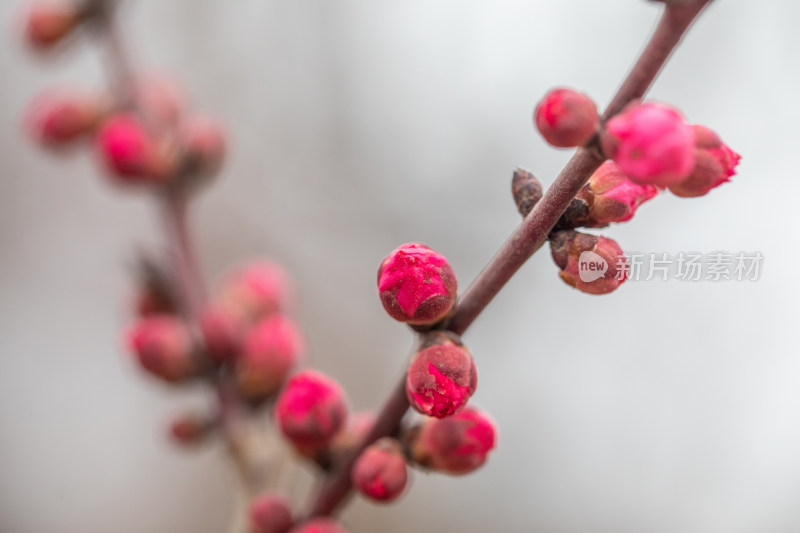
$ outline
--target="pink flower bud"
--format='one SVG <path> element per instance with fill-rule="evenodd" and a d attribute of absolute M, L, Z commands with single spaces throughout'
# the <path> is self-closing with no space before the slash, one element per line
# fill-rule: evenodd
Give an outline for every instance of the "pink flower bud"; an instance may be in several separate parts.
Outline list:
<path fill-rule="evenodd" d="M 669 187 L 670 191 L 681 197 L 697 197 L 705 195 L 712 189 L 728 181 L 736 172 L 736 168 L 741 156 L 732 150 L 709 128 L 699 125 L 692 125 L 696 139 L 696 145 L 695 150 L 696 162 L 694 170 L 688 178 L 678 184 Z"/>
<path fill-rule="evenodd" d="M 34 49 L 41 50 L 49 49 L 53 47 L 65 38 L 78 26 L 82 19 L 82 14 L 75 1 L 49 0 L 38 0 L 30 6 L 25 19 L 25 38 Z"/>
<path fill-rule="evenodd" d="M 412 407 L 420 413 L 439 418 L 447 417 L 463 408 L 477 387 L 477 372 L 471 356 L 466 348 L 448 340 L 424 349 L 415 355 L 408 369 L 406 385 L 407 394 Z"/>
<path fill-rule="evenodd" d="M 561 270 L 559 274 L 563 281 L 580 291 L 591 294 L 605 294 L 611 292 L 624 282 L 627 277 L 627 261 L 622 250 L 614 240 L 604 237 L 581 233 L 570 230 L 558 232 L 551 237 L 550 243 L 553 260 Z"/>
<path fill-rule="evenodd" d="M 464 474 L 474 471 L 485 463 L 488 453 L 496 446 L 496 424 L 485 414 L 471 407 L 467 408 L 447 419 L 430 419 L 423 423 L 411 436 L 410 448 L 413 459 L 422 466 L 438 471 L 451 474 Z"/>
<path fill-rule="evenodd" d="M 665 187 L 676 184 L 683 180 L 691 173 L 695 163 L 694 148 L 694 132 L 677 110 L 661 104 L 636 102 L 629 104 L 620 114 L 607 121 L 601 140 L 601 145 L 606 155 L 615 161 L 626 175 L 634 182 Z"/>
<path fill-rule="evenodd" d="M 309 521 L 291 530 L 291 533 L 347 533 L 345 529 L 340 524 L 334 520 L 329 518 L 317 518 Z"/>
<path fill-rule="evenodd" d="M 168 381 L 177 381 L 189 376 L 193 370 L 193 363 L 192 354 L 193 348 L 191 336 L 185 324 L 173 316 L 169 315 L 154 315 L 142 319 L 132 327 L 128 334 L 128 343 L 143 368 L 151 373 Z"/>
<path fill-rule="evenodd" d="M 206 417 L 190 414 L 184 414 L 173 420 L 170 426 L 170 436 L 175 443 L 186 446 L 194 446 L 201 443 L 209 434 L 214 424 Z"/>
<path fill-rule="evenodd" d="M 656 196 L 659 191 L 657 187 L 652 185 L 642 185 L 631 181 L 613 161 L 605 161 L 594 173 L 591 177 L 588 184 L 593 199 L 589 214 L 589 221 L 586 227 L 602 227 L 614 222 L 624 222 L 631 219 L 640 205 Z"/>
<path fill-rule="evenodd" d="M 121 182 L 132 183 L 152 183 L 162 181 L 170 171 L 171 162 L 158 143 L 146 130 L 143 124 L 132 114 L 119 114 L 105 121 L 100 130 L 97 141 L 102 156 L 112 176 Z"/>
<path fill-rule="evenodd" d="M 264 493 L 253 500 L 250 505 L 249 510 L 249 514 L 250 528 L 253 533 L 286 533 L 292 528 L 293 522 L 291 514 L 289 502 L 282 496 L 272 493 Z"/>
<path fill-rule="evenodd" d="M 245 332 L 245 324 L 241 316 L 233 310 L 221 305 L 216 305 L 205 310 L 200 320 L 200 329 L 203 336 L 204 343 L 209 355 L 218 362 L 233 360 L 239 358 Z"/>
<path fill-rule="evenodd" d="M 592 99 L 585 94 L 566 88 L 558 88 L 550 91 L 537 106 L 534 117 L 535 123 L 539 131 L 548 143 L 556 147 L 575 147 L 583 145 L 591 139 L 597 128 L 599 120 L 596 106 Z"/>
<path fill-rule="evenodd" d="M 101 119 L 106 107 L 106 103 L 103 99 L 96 96 L 72 91 L 64 90 L 45 93 L 34 101 L 28 110 L 25 117 L 26 127 L 33 138 L 44 146 L 55 148 L 63 147 L 85 137 L 94 130 Z"/>
<path fill-rule="evenodd" d="M 309 369 L 293 376 L 288 382 L 276 403 L 275 412 L 281 431 L 302 454 L 312 454 L 319 449 L 324 448 L 344 425 L 347 417 L 347 409 L 342 389 L 336 382 L 320 373 Z"/>
<path fill-rule="evenodd" d="M 271 260 L 259 260 L 246 265 L 235 272 L 228 278 L 221 289 L 219 298 L 223 305 L 236 310 L 244 317 L 251 321 L 255 321 L 267 315 L 285 311 L 291 306 L 292 292 L 289 276 L 281 266 Z"/>
<path fill-rule="evenodd" d="M 445 317 L 452 309 L 456 299 L 457 287 L 456 277 L 446 258 L 434 250 L 421 243 L 407 243 L 394 250 L 382 261 L 378 273 L 378 287 L 382 304 L 391 317 L 399 321 L 417 325 L 427 325 L 435 323 Z"/>
<path fill-rule="evenodd" d="M 236 381 L 240 393 L 249 399 L 260 399 L 270 396 L 278 390 L 304 351 L 304 343 L 299 331 L 292 321 L 283 316 L 275 315 L 263 319 L 248 332 L 244 340 L 241 356 L 236 362 Z"/>
<path fill-rule="evenodd" d="M 187 172 L 209 177 L 219 172 L 225 155 L 226 147 L 226 137 L 222 126 L 216 119 L 206 116 L 193 116 L 182 122 L 178 131 L 179 143 L 183 150 Z"/>
<path fill-rule="evenodd" d="M 155 121 L 160 127 L 176 128 L 186 108 L 188 99 L 184 88 L 168 74 L 151 73 L 136 80 L 134 91 L 134 97 L 137 103 L 148 117 Z"/>
<path fill-rule="evenodd" d="M 384 438 L 367 447 L 358 458 L 353 467 L 351 474 L 353 484 L 364 496 L 377 501 L 387 502 L 397 499 L 406 487 L 408 477 L 406 461 L 400 444 L 394 439 Z"/>

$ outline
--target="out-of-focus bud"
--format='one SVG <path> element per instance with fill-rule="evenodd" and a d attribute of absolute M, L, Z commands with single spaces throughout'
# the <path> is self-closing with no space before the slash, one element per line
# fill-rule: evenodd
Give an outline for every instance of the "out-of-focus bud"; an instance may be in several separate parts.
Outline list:
<path fill-rule="evenodd" d="M 292 528 L 293 524 L 289 503 L 287 499 L 275 493 L 265 493 L 252 500 L 249 509 L 249 516 L 250 528 L 253 533 L 286 533 Z"/>
<path fill-rule="evenodd" d="M 185 173 L 190 176 L 212 177 L 218 173 L 222 165 L 226 149 L 226 138 L 224 130 L 220 123 L 212 117 L 206 116 L 193 116 L 182 122 L 178 131 L 178 142 L 183 152 Z"/>
<path fill-rule="evenodd" d="M 307 370 L 293 376 L 288 382 L 277 401 L 275 409 L 276 418 L 283 434 L 291 441 L 301 454 L 311 455 L 328 444 L 336 434 L 346 423 L 347 409 L 344 394 L 340 386 L 330 378 L 316 371 Z"/>
<path fill-rule="evenodd" d="M 291 307 L 292 295 L 292 290 L 288 274 L 281 266 L 271 260 L 259 260 L 248 264 L 234 272 L 224 283 L 220 291 L 219 300 L 223 306 L 236 310 L 243 317 L 252 323 L 265 316 L 284 311 Z"/>
<path fill-rule="evenodd" d="M 96 128 L 108 108 L 108 103 L 105 98 L 94 95 L 68 90 L 59 90 L 48 92 L 35 99 L 27 111 L 25 118 L 26 128 L 34 139 L 46 147 L 55 148 L 64 147 L 84 138 Z"/>
<path fill-rule="evenodd" d="M 550 238 L 551 253 L 554 261 L 560 270 L 559 274 L 563 281 L 580 291 L 591 294 L 605 294 L 611 292 L 624 282 L 627 277 L 627 261 L 622 250 L 614 240 L 605 237 L 582 233 L 570 230 L 554 233 Z"/>
<path fill-rule="evenodd" d="M 102 124 L 97 140 L 100 153 L 112 177 L 123 183 L 157 183 L 163 181 L 174 169 L 174 159 L 146 129 L 139 119 L 132 114 L 124 113 L 111 117 Z"/>
<path fill-rule="evenodd" d="M 84 14 L 78 6 L 78 2 L 71 0 L 37 0 L 31 4 L 27 12 L 24 24 L 25 38 L 30 46 L 39 51 L 51 49 L 67 37 L 83 20 Z"/>
<path fill-rule="evenodd" d="M 154 315 L 142 319 L 132 327 L 128 334 L 128 344 L 143 368 L 152 374 L 172 382 L 181 380 L 191 375 L 194 369 L 192 354 L 193 348 L 191 336 L 185 324 L 174 316 L 168 315 Z"/>
<path fill-rule="evenodd" d="M 275 315 L 263 319 L 252 328 L 245 337 L 241 354 L 236 364 L 236 381 L 239 392 L 245 397 L 252 400 L 263 399 L 275 393 L 282 385 L 292 368 L 296 365 L 304 350 L 304 342 L 297 327 L 290 319 L 280 315 Z"/>
<path fill-rule="evenodd" d="M 291 530 L 291 533 L 347 533 L 345 529 L 340 524 L 334 520 L 329 518 L 316 518 L 318 519 L 313 519 Z"/>
<path fill-rule="evenodd" d="M 534 112 L 534 121 L 539 131 L 548 143 L 556 147 L 575 147 L 583 145 L 591 139 L 597 129 L 599 118 L 596 106 L 592 99 L 585 94 L 566 88 L 561 88 L 550 91 L 541 101 Z"/>
<path fill-rule="evenodd" d="M 169 430 L 170 436 L 175 443 L 186 446 L 194 446 L 200 444 L 210 433 L 214 426 L 214 421 L 207 417 L 194 414 L 184 414 L 176 418 L 171 422 Z"/>
<path fill-rule="evenodd" d="M 496 427 L 494 422 L 485 414 L 470 406 L 462 411 L 445 419 L 429 419 L 420 426 L 411 430 L 409 437 L 409 446 L 413 460 L 424 467 L 450 474 L 464 474 L 474 471 L 485 463 L 488 453 L 496 446 Z"/>
<path fill-rule="evenodd" d="M 173 128 L 177 127 L 186 108 L 188 99 L 184 88 L 168 74 L 152 73 L 142 77 L 135 82 L 134 97 L 138 105 L 149 118 L 153 120 L 161 127 Z"/>
<path fill-rule="evenodd" d="M 614 222 L 624 222 L 631 219 L 640 205 L 656 196 L 659 191 L 656 186 L 638 184 L 628 179 L 625 174 L 613 161 L 606 161 L 594 172 L 587 185 L 592 197 L 592 201 L 588 216 L 587 227 L 602 227 Z"/>
<path fill-rule="evenodd" d="M 455 338 L 456 342 L 443 334 L 437 334 L 433 344 L 423 349 L 415 355 L 408 369 L 406 385 L 407 396 L 412 407 L 420 413 L 438 418 L 450 416 L 465 406 L 477 387 L 477 372 L 469 351 Z"/>
<path fill-rule="evenodd" d="M 741 156 L 732 150 L 721 140 L 717 134 L 705 126 L 693 125 L 696 141 L 695 153 L 696 159 L 695 168 L 688 178 L 678 184 L 669 187 L 670 191 L 680 197 L 695 197 L 704 196 L 712 189 L 728 181 L 734 175 Z"/>
<path fill-rule="evenodd" d="M 445 257 L 422 243 L 407 243 L 392 251 L 381 263 L 378 273 L 378 287 L 382 304 L 390 316 L 399 321 L 415 325 L 431 325 L 446 317 L 455 304 L 457 291 L 457 279 Z"/>
<path fill-rule="evenodd" d="M 512 180 L 512 194 L 516 205 L 520 214 L 524 217 L 532 210 L 535 205 L 543 196 L 543 188 L 541 182 L 530 172 L 521 168 L 517 168 L 514 172 Z"/>
<path fill-rule="evenodd" d="M 203 313 L 200 320 L 200 329 L 203 336 L 204 343 L 209 355 L 215 360 L 219 362 L 235 360 L 240 357 L 245 330 L 244 320 L 236 311 L 220 305 L 215 305 L 206 309 Z"/>
<path fill-rule="evenodd" d="M 353 484 L 360 493 L 374 501 L 389 502 L 397 499 L 406 487 L 408 477 L 406 461 L 401 446 L 394 438 L 383 438 L 366 448 L 358 458 L 353 467 L 351 474 Z"/>
<path fill-rule="evenodd" d="M 695 162 L 694 146 L 695 142 L 694 132 L 677 110 L 662 104 L 632 102 L 621 113 L 607 121 L 601 140 L 601 145 L 606 156 L 614 160 L 628 177 L 636 183 L 656 185 L 663 188 L 681 182 L 692 172 Z"/>

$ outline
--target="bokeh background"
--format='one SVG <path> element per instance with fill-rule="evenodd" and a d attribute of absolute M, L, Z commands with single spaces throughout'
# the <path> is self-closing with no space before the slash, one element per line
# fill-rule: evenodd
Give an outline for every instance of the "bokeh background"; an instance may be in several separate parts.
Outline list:
<path fill-rule="evenodd" d="M 666 194 L 641 209 L 633 222 L 605 231 L 628 251 L 760 251 L 765 258 L 758 282 L 637 282 L 603 298 L 584 295 L 561 283 L 546 249 L 531 260 L 478 320 L 466 338 L 479 366 L 480 386 L 473 402 L 492 414 L 501 428 L 499 447 L 481 472 L 462 478 L 416 474 L 413 489 L 399 504 L 384 509 L 358 500 L 343 516 L 352 532 L 496 531 L 566 533 L 790 533 L 800 531 L 800 356 L 797 344 L 800 253 L 794 227 L 800 190 L 797 2 L 718 0 L 701 18 L 651 92 L 652 98 L 678 105 L 691 121 L 710 125 L 744 157 L 734 181 L 702 199 L 681 200 Z M 530 123 L 535 102 L 554 84 L 577 87 L 606 103 L 655 24 L 659 5 L 639 0 L 495 1 L 238 0 L 141 0 L 124 6 L 124 30 L 140 68 L 171 71 L 185 81 L 197 106 L 225 118 L 234 141 L 224 175 L 197 203 L 192 220 L 204 269 L 211 280 L 247 257 L 275 256 L 294 272 L 302 300 L 300 314 L 315 365 L 342 381 L 357 409 L 377 405 L 403 368 L 411 336 L 383 313 L 374 287 L 377 263 L 392 247 L 421 239 L 448 256 L 465 288 L 519 221 L 509 194 L 511 170 L 518 165 L 531 169 L 548 185 L 570 154 L 547 147 Z M 87 41 L 52 62 L 26 53 L 14 31 L 20 0 L 0 0 L 0 437 L 0 533 L 85 533 L 220 532 L 229 521 L 235 484 L 221 448 L 213 445 L 191 454 L 168 445 L 164 423 L 181 408 L 209 403 L 200 389 L 175 393 L 139 373 L 120 343 L 132 289 L 127 267 L 137 247 L 162 247 L 156 210 L 144 196 L 115 191 L 103 181 L 90 152 L 59 159 L 42 153 L 20 133 L 21 113 L 34 94 L 53 85 L 102 86 L 104 55 Z"/>

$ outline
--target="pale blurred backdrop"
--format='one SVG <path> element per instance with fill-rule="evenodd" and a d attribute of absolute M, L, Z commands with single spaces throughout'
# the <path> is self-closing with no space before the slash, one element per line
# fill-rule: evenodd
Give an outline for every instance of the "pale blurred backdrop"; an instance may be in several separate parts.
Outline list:
<path fill-rule="evenodd" d="M 717 0 L 701 18 L 650 94 L 680 107 L 691 121 L 710 125 L 744 157 L 735 180 L 702 199 L 681 200 L 666 194 L 640 210 L 633 222 L 606 230 L 626 251 L 761 251 L 765 258 L 759 282 L 631 282 L 612 295 L 592 298 L 561 283 L 547 250 L 532 258 L 465 337 L 479 365 L 480 385 L 473 402 L 493 415 L 500 427 L 499 447 L 481 472 L 461 478 L 417 474 L 411 491 L 398 505 L 380 507 L 358 500 L 343 516 L 352 533 L 392 532 L 693 533 L 792 533 L 800 531 L 800 355 L 797 345 L 800 252 L 795 226 L 800 188 L 797 2 Z M 641 0 L 457 0 L 382 2 L 359 0 L 139 0 L 125 5 L 123 30 L 140 67 L 172 71 L 186 82 L 197 106 L 225 118 L 233 145 L 223 176 L 198 202 L 193 221 L 203 265 L 210 280 L 241 259 L 263 255 L 275 257 L 292 269 L 301 290 L 300 318 L 316 365 L 344 383 L 356 408 L 377 405 L 402 369 L 411 335 L 381 311 L 374 275 L 380 258 L 400 243 L 420 239 L 447 255 L 465 288 L 519 221 L 509 194 L 511 170 L 519 164 L 535 172 L 547 186 L 570 154 L 549 148 L 530 125 L 533 106 L 551 85 L 571 85 L 606 103 L 654 26 L 660 6 Z M 219 445 L 187 453 L 168 444 L 163 427 L 173 413 L 209 402 L 200 390 L 176 393 L 141 374 L 122 349 L 120 330 L 127 322 L 131 285 L 126 268 L 136 246 L 161 244 L 157 214 L 145 197 L 115 192 L 102 180 L 90 153 L 59 160 L 42 152 L 20 133 L 21 112 L 35 93 L 53 85 L 101 86 L 104 55 L 88 41 L 53 62 L 37 60 L 20 45 L 13 27 L 22 0 L 0 0 L 0 431 L 0 533 L 219 533 L 230 519 L 234 481 Z"/>

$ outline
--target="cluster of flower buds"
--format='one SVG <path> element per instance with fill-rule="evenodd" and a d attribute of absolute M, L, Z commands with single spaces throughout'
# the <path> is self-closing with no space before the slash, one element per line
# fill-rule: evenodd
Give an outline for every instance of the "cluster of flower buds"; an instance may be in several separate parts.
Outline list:
<path fill-rule="evenodd" d="M 604 124 L 600 123 L 594 103 L 585 95 L 569 89 L 556 89 L 547 94 L 537 108 L 535 115 L 536 126 L 547 141 L 555 147 L 587 147 L 609 158 L 593 174 L 571 203 L 551 233 L 552 256 L 560 270 L 561 278 L 576 289 L 592 294 L 603 294 L 613 291 L 625 280 L 624 261 L 619 245 L 611 239 L 578 233 L 572 230 L 582 227 L 599 228 L 631 220 L 639 206 L 667 188 L 679 197 L 697 197 L 730 180 L 740 159 L 714 132 L 704 126 L 689 125 L 677 110 L 659 103 L 634 101 Z M 517 169 L 512 184 L 512 191 L 520 213 L 525 217 L 541 196 L 541 185 L 530 172 Z"/>
<path fill-rule="evenodd" d="M 134 80 L 122 102 L 105 92 L 90 92 L 64 88 L 47 91 L 31 103 L 25 118 L 25 125 L 32 139 L 50 149 L 63 150 L 91 139 L 112 183 L 130 185 L 169 186 L 175 190 L 188 190 L 219 172 L 226 150 L 226 137 L 222 126 L 213 118 L 193 112 L 188 107 L 185 92 L 166 75 L 149 75 Z M 25 16 L 25 34 L 29 44 L 38 50 L 53 48 L 91 20 L 103 23 L 101 15 L 108 7 L 105 0 L 42 0 L 33 4 Z"/>

